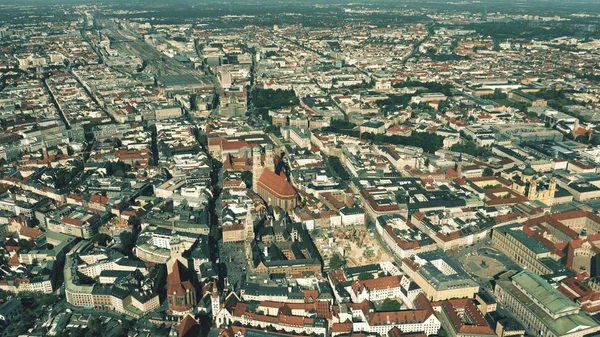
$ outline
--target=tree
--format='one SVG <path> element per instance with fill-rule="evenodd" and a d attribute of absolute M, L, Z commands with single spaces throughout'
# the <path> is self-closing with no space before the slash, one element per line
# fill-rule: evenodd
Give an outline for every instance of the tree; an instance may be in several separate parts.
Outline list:
<path fill-rule="evenodd" d="M 493 39 L 494 47 L 493 45 L 493 50 L 498 52 L 499 51 L 501 50 L 500 44 L 500 40 L 496 38 Z"/>
<path fill-rule="evenodd" d="M 403 108 L 409 105 L 411 99 L 414 95 L 413 94 L 409 94 L 397 95 L 390 94 L 387 99 L 379 100 L 375 102 L 380 108 L 390 107 L 394 108 L 399 109 Z"/>
<path fill-rule="evenodd" d="M 85 337 L 100 337 L 105 335 L 105 330 L 99 318 L 97 317 L 92 317 L 88 323 L 87 330 L 85 334 Z"/>
<path fill-rule="evenodd" d="M 331 258 L 329 264 L 330 269 L 338 269 L 344 266 L 346 262 L 345 261 L 340 255 L 336 253 Z"/>
<path fill-rule="evenodd" d="M 269 58 L 271 57 L 278 56 L 278 53 L 275 51 L 267 51 L 265 54 L 265 58 Z"/>
<path fill-rule="evenodd" d="M 393 85 L 394 88 L 415 87 L 425 87 L 427 92 L 438 92 L 443 94 L 447 96 L 454 96 L 453 90 L 454 88 L 452 84 L 444 84 L 437 82 L 431 82 L 409 81 L 400 82 Z"/>
<path fill-rule="evenodd" d="M 92 242 L 97 243 L 102 246 L 107 246 L 108 242 L 112 239 L 109 235 L 102 233 L 96 233 L 92 238 Z"/>
<path fill-rule="evenodd" d="M 550 89 L 546 89 L 532 94 L 533 95 L 547 100 L 547 104 L 551 107 L 560 111 L 573 115 L 566 107 L 570 105 L 578 104 L 574 101 L 572 99 L 568 98 L 565 92 L 561 90 Z"/>
<path fill-rule="evenodd" d="M 373 273 L 363 272 L 359 274 L 358 279 L 362 281 L 363 280 L 367 280 L 374 279 Z"/>
<path fill-rule="evenodd" d="M 459 40 L 456 39 L 451 42 L 451 50 L 453 51 L 457 49 L 459 45 Z"/>
<path fill-rule="evenodd" d="M 113 175 L 117 177 L 124 177 L 131 169 L 131 165 L 128 164 L 121 161 L 116 161 L 118 162 L 111 162 L 109 166 L 107 168 L 107 174 L 109 175 Z"/>
<path fill-rule="evenodd" d="M 80 160 L 76 160 L 68 163 L 73 165 L 73 168 L 70 170 L 66 168 L 59 168 L 55 170 L 55 186 L 58 190 L 68 186 L 73 180 L 79 172 L 83 170 L 83 162 L 79 161 Z"/>
<path fill-rule="evenodd" d="M 129 321 L 125 321 L 117 327 L 111 330 L 111 333 L 113 337 L 126 337 L 128 336 L 128 332 L 131 327 L 131 323 Z"/>
<path fill-rule="evenodd" d="M 190 110 L 195 111 L 197 110 L 197 95 L 198 94 L 194 93 L 190 95 Z"/>
<path fill-rule="evenodd" d="M 439 135 L 423 132 L 414 132 L 408 137 L 396 135 L 390 136 L 379 134 L 375 135 L 371 133 L 365 133 L 361 135 L 358 130 L 353 130 L 341 129 L 333 127 L 324 127 L 321 131 L 332 133 L 344 134 L 353 137 L 362 137 L 362 139 L 371 140 L 374 142 L 388 144 L 413 146 L 421 148 L 426 152 L 433 153 L 443 147 L 443 143 L 444 137 Z"/>
<path fill-rule="evenodd" d="M 0 300 L 6 301 L 10 296 L 14 296 L 14 293 L 1 289 L 0 290 Z"/>
<path fill-rule="evenodd" d="M 590 143 L 589 136 L 586 134 L 582 135 L 580 135 L 575 138 L 574 140 L 583 144 L 588 144 Z"/>
<path fill-rule="evenodd" d="M 24 239 L 20 239 L 19 242 L 19 246 L 22 247 L 28 247 L 30 244 L 28 240 Z"/>
<path fill-rule="evenodd" d="M 299 104 L 299 100 L 296 96 L 294 90 L 283 90 L 279 89 L 275 90 L 271 89 L 254 89 L 251 93 L 251 100 L 254 106 L 258 108 L 276 109 L 280 109 L 284 107 L 288 107 Z"/>
<path fill-rule="evenodd" d="M 265 128 L 264 132 L 266 133 L 264 134 L 268 134 L 272 133 L 279 136 L 281 135 L 279 127 L 274 125 L 269 125 L 269 126 Z"/>
<path fill-rule="evenodd" d="M 135 235 L 132 233 L 127 231 L 123 231 L 119 236 L 121 243 L 121 249 L 122 253 L 126 255 L 130 255 L 135 245 Z"/>
<path fill-rule="evenodd" d="M 136 216 L 132 217 L 131 216 L 128 220 L 128 224 L 135 230 L 133 231 L 139 231 L 141 227 L 141 220 Z"/>
<path fill-rule="evenodd" d="M 77 328 L 71 331 L 70 337 L 86 337 L 86 333 L 87 329 Z"/>
<path fill-rule="evenodd" d="M 386 298 L 382 304 L 381 307 L 381 311 L 398 311 L 401 309 L 401 305 L 398 301 L 388 298 Z"/>
<path fill-rule="evenodd" d="M 349 179 L 350 177 L 349 173 L 346 171 L 339 158 L 335 156 L 331 156 L 327 158 L 327 163 L 330 167 L 334 174 L 338 176 L 341 179 L 345 181 Z"/>
<path fill-rule="evenodd" d="M 464 153 L 477 157 L 484 157 L 489 155 L 490 154 L 490 150 L 486 148 L 482 147 L 478 147 L 475 143 L 471 141 L 468 141 L 463 144 L 456 144 L 452 145 L 450 149 L 455 152 Z"/>
<path fill-rule="evenodd" d="M 449 108 L 450 104 L 449 100 L 446 99 L 439 102 L 438 107 L 438 111 L 442 113 L 446 111 Z"/>
<path fill-rule="evenodd" d="M 500 90 L 501 89 L 495 89 L 494 93 L 492 94 L 487 95 L 483 95 L 482 98 L 489 99 L 503 99 L 503 100 L 508 98 L 508 95 Z"/>
<path fill-rule="evenodd" d="M 483 170 L 483 176 L 493 176 L 494 174 L 494 172 L 491 168 L 487 167 Z"/>
<path fill-rule="evenodd" d="M 60 300 L 57 295 L 51 294 L 38 295 L 40 294 L 36 295 L 36 301 L 38 305 L 42 306 L 46 306 L 53 305 L 59 302 Z"/>

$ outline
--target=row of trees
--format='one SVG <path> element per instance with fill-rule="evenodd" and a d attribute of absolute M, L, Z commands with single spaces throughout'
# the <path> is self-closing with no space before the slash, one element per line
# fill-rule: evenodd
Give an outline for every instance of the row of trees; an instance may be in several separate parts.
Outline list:
<path fill-rule="evenodd" d="M 106 336 L 110 333 L 111 336 L 118 337 L 126 337 L 130 328 L 130 323 L 126 321 L 121 324 L 121 325 L 110 331 L 107 331 L 106 327 L 102 323 L 98 316 L 94 316 L 88 321 L 87 327 L 83 328 L 77 328 L 69 330 L 62 330 L 57 332 L 55 336 L 58 337 L 101 337 Z"/>
<path fill-rule="evenodd" d="M 485 157 L 491 155 L 490 149 L 483 147 L 479 147 L 472 141 L 467 141 L 463 143 L 459 143 L 452 145 L 450 149 L 455 152 L 463 153 L 471 155 L 477 157 Z"/>
<path fill-rule="evenodd" d="M 573 36 L 576 32 L 573 31 L 562 26 L 555 26 L 550 29 L 536 25 L 528 21 L 513 21 L 509 23 L 498 23 L 494 22 L 471 24 L 465 26 L 465 29 L 472 29 L 483 35 L 490 36 L 496 39 L 504 40 L 508 38 L 542 39 L 547 38 L 549 39 L 564 36 Z"/>
<path fill-rule="evenodd" d="M 132 231 L 124 231 L 119 234 L 119 239 L 120 243 L 119 250 L 125 255 L 131 256 L 136 243 L 137 237 L 139 233 L 140 229 L 139 220 L 135 219 L 131 221 Z M 111 243 L 112 239 L 110 235 L 102 233 L 96 233 L 91 239 L 91 241 L 100 245 L 106 247 Z"/>
<path fill-rule="evenodd" d="M 443 94 L 447 96 L 453 96 L 453 90 L 454 88 L 452 84 L 445 84 L 437 82 L 431 82 L 409 81 L 403 81 L 405 82 L 400 82 L 393 85 L 394 88 L 418 87 L 426 88 L 428 92 L 438 92 Z"/>
<path fill-rule="evenodd" d="M 70 169 L 64 168 L 57 168 L 55 171 L 55 188 L 60 189 L 67 187 L 73 180 L 83 169 L 83 162 L 79 161 L 80 160 L 75 160 L 70 163 L 74 166 Z"/>
<path fill-rule="evenodd" d="M 432 153 L 443 147 L 443 143 L 444 137 L 436 134 L 428 133 L 420 133 L 416 132 L 407 137 L 397 135 L 389 136 L 382 134 L 378 134 L 366 133 L 360 134 L 359 130 L 336 128 L 331 126 L 322 128 L 323 132 L 337 133 L 355 137 L 361 137 L 364 139 L 370 140 L 376 143 L 385 144 L 399 145 L 412 146 L 422 148 L 425 152 Z"/>
<path fill-rule="evenodd" d="M 392 109 L 392 110 L 396 109 L 400 109 L 405 107 L 409 105 L 412 97 L 415 96 L 412 94 L 405 94 L 401 95 L 388 95 L 388 98 L 381 100 L 376 101 L 377 106 L 383 110 Z"/>
<path fill-rule="evenodd" d="M 299 100 L 294 91 L 293 90 L 269 89 L 254 89 L 251 93 L 251 101 L 255 107 L 260 108 L 264 108 L 276 110 L 284 107 L 288 107 L 299 104 Z"/>
<path fill-rule="evenodd" d="M 345 266 L 346 262 L 340 254 L 335 253 L 330 259 L 329 264 L 330 269 L 334 270 L 342 267 Z"/>
<path fill-rule="evenodd" d="M 559 110 L 563 112 L 568 112 L 565 107 L 569 105 L 573 105 L 577 103 L 566 96 L 566 93 L 562 90 L 549 89 L 545 89 L 533 94 L 536 96 L 547 100 L 549 106 L 555 109 Z"/>
<path fill-rule="evenodd" d="M 482 98 L 487 99 L 493 99 L 491 100 L 498 99 L 508 99 L 508 95 L 500 90 L 496 88 L 493 94 L 483 95 Z"/>
<path fill-rule="evenodd" d="M 508 95 L 500 90 L 496 89 L 493 94 L 483 95 L 481 98 L 494 100 L 501 104 L 507 105 L 520 111 L 532 117 L 538 116 L 528 112 L 528 107 L 531 107 L 531 104 L 526 102 L 515 101 L 508 99 Z"/>
<path fill-rule="evenodd" d="M 127 173 L 131 171 L 132 166 L 119 160 L 119 161 L 114 162 L 110 162 L 108 166 L 107 167 L 107 175 L 113 175 L 116 177 L 124 177 L 128 174 Z"/>
<path fill-rule="evenodd" d="M 443 143 L 444 137 L 436 134 L 421 132 L 414 132 L 409 137 L 395 135 L 393 136 L 389 136 L 381 134 L 376 134 L 366 133 L 362 135 L 362 138 L 371 140 L 377 143 L 411 146 L 422 148 L 425 152 L 432 153 L 443 147 Z"/>
<path fill-rule="evenodd" d="M 345 181 L 350 179 L 350 175 L 348 173 L 345 169 L 341 161 L 338 157 L 334 156 L 330 156 L 327 160 L 327 163 L 335 175 L 340 178 L 340 179 Z"/>
<path fill-rule="evenodd" d="M 340 130 L 347 130 L 354 129 L 357 125 L 351 122 L 350 122 L 343 120 L 337 119 L 333 119 L 335 120 L 331 120 L 330 125 L 333 128 Z"/>
<path fill-rule="evenodd" d="M 27 330 L 32 328 L 39 318 L 45 306 L 51 306 L 61 301 L 55 294 L 43 294 L 36 292 L 26 292 L 14 293 L 3 290 L 0 290 L 0 298 L 2 302 L 6 301 L 11 297 L 17 298 L 21 301 L 22 309 L 21 317 L 17 320 L 12 320 L 9 325 L 4 326 L 4 330 L 0 329 L 4 333 L 3 336 L 17 336 L 26 333 Z"/>
<path fill-rule="evenodd" d="M 433 48 L 428 50 L 427 51 L 425 55 L 431 59 L 433 61 L 438 62 L 459 61 L 466 60 L 470 60 L 470 56 L 464 56 L 452 53 L 438 54 Z"/>
<path fill-rule="evenodd" d="M 591 81 L 600 82 L 600 75 L 598 75 L 591 73 L 586 73 L 582 74 L 578 74 L 577 77 L 579 78 L 586 79 Z"/>

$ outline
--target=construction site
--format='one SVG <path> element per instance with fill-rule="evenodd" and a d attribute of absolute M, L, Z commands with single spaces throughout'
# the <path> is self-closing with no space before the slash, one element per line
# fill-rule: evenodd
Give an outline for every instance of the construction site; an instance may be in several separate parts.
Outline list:
<path fill-rule="evenodd" d="M 318 230 L 311 233 L 316 246 L 324 260 L 326 268 L 329 266 L 329 261 L 333 255 L 337 253 L 343 257 L 346 262 L 346 266 L 352 267 L 388 261 L 392 261 L 391 257 L 383 250 L 379 246 L 375 237 L 364 228 L 348 227 L 349 228 L 334 229 L 323 231 Z"/>

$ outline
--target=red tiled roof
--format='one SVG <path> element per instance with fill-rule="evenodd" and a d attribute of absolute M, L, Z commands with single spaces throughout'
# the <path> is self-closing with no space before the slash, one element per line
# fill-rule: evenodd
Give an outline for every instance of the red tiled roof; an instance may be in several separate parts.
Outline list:
<path fill-rule="evenodd" d="M 14 254 L 11 258 L 8 263 L 8 265 L 12 267 L 16 267 L 20 265 L 19 260 L 19 256 L 18 254 Z"/>
<path fill-rule="evenodd" d="M 591 131 L 585 128 L 581 127 L 579 128 L 572 131 L 574 132 L 572 132 L 575 137 L 582 135 L 584 135 Z"/>
<path fill-rule="evenodd" d="M 571 161 L 568 163 L 578 167 L 582 169 L 593 169 L 596 168 L 592 165 L 587 164 L 577 161 Z"/>
<path fill-rule="evenodd" d="M 460 335 L 465 334 L 469 334 L 481 336 L 488 335 L 496 335 L 490 327 L 480 311 L 470 299 L 454 299 L 443 301 L 441 305 L 456 333 Z M 462 309 L 464 317 L 459 316 L 458 309 Z"/>
<path fill-rule="evenodd" d="M 75 219 L 67 217 L 63 217 L 61 221 L 67 224 L 79 227 L 83 226 L 85 223 L 85 222 L 78 219 Z"/>
<path fill-rule="evenodd" d="M 90 196 L 89 202 L 92 203 L 104 204 L 104 205 L 108 203 L 108 197 L 98 194 L 94 194 Z"/>
<path fill-rule="evenodd" d="M 225 179 L 223 182 L 223 186 L 226 187 L 238 187 L 242 185 L 243 181 L 242 179 Z"/>
<path fill-rule="evenodd" d="M 39 237 L 45 233 L 43 232 L 37 228 L 33 228 L 25 226 L 22 226 L 19 231 L 20 235 L 25 236 L 31 238 L 35 238 Z"/>
<path fill-rule="evenodd" d="M 494 218 L 494 221 L 496 225 L 513 221 L 519 219 L 523 219 L 528 217 L 522 212 L 512 212 L 514 213 L 509 213 L 505 215 L 498 216 Z"/>
<path fill-rule="evenodd" d="M 486 176 L 482 177 L 477 177 L 469 178 L 468 180 L 473 182 L 492 181 L 496 181 L 506 186 L 510 186 L 511 184 L 511 182 L 506 179 L 502 177 L 490 176 Z"/>
<path fill-rule="evenodd" d="M 358 303 L 348 303 L 347 306 L 352 310 L 361 310 L 366 317 L 369 313 L 373 312 L 373 308 L 371 307 L 371 303 L 367 300 L 363 300 L 362 302 Z"/>
<path fill-rule="evenodd" d="M 221 143 L 222 149 L 226 151 L 227 150 L 238 150 L 244 147 L 250 147 L 248 142 L 244 141 L 225 141 Z"/>
<path fill-rule="evenodd" d="M 244 224 L 233 224 L 229 225 L 223 225 L 222 227 L 222 231 L 227 231 L 227 232 L 231 231 L 235 231 L 244 230 Z"/>
<path fill-rule="evenodd" d="M 347 333 L 352 332 L 353 326 L 352 322 L 346 322 L 344 323 L 334 323 L 332 326 L 332 332 L 335 333 Z"/>
<path fill-rule="evenodd" d="M 186 269 L 181 263 L 180 261 L 175 261 L 174 263 L 172 272 L 168 276 L 167 284 L 169 289 L 167 291 L 168 295 L 173 295 L 174 293 L 183 294 L 188 290 L 191 291 L 195 290 L 188 277 L 183 273 Z"/>
<path fill-rule="evenodd" d="M 317 290 L 304 290 L 304 296 L 305 302 L 310 302 L 315 301 L 318 299 L 319 293 Z"/>
<path fill-rule="evenodd" d="M 391 276 L 381 277 L 373 279 L 359 281 L 361 280 L 353 281 L 352 288 L 356 294 L 360 293 L 365 287 L 368 291 L 372 291 L 384 289 L 396 288 L 400 287 L 402 276 L 394 275 L 396 276 Z"/>
<path fill-rule="evenodd" d="M 185 316 L 185 317 L 181 322 L 178 327 L 178 337 L 196 337 L 199 335 L 200 331 L 200 326 L 196 320 L 190 315 L 189 314 Z"/>
<path fill-rule="evenodd" d="M 258 184 L 278 198 L 283 199 L 294 199 L 297 197 L 297 193 L 293 186 L 282 176 L 276 174 L 266 167 L 259 179 Z"/>
<path fill-rule="evenodd" d="M 403 310 L 405 311 L 387 312 L 378 312 L 370 314 L 368 320 L 370 326 L 386 325 L 395 324 L 412 324 L 423 323 L 430 315 L 429 311 L 423 310 Z"/>

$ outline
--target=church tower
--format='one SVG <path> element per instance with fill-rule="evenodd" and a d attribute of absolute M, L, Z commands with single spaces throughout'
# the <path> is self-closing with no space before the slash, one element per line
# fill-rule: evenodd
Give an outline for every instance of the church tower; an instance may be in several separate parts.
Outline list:
<path fill-rule="evenodd" d="M 275 172 L 274 166 L 275 167 L 273 155 L 274 151 L 273 147 L 271 144 L 267 144 L 266 146 L 265 144 L 265 159 L 264 166 L 274 172 Z"/>
<path fill-rule="evenodd" d="M 188 261 L 182 256 L 186 248 L 184 243 L 176 232 L 175 227 L 173 227 L 171 238 L 169 242 L 170 250 L 170 258 L 167 264 L 168 273 L 172 273 L 174 263 L 178 261 L 182 263 L 186 267 L 188 267 Z"/>
<path fill-rule="evenodd" d="M 43 141 L 42 144 L 42 158 L 43 160 L 47 160 L 49 156 L 48 157 L 48 152 L 47 145 L 45 141 Z"/>
<path fill-rule="evenodd" d="M 253 180 L 252 189 L 257 193 L 257 189 L 258 181 L 263 172 L 264 166 L 262 162 L 262 157 L 261 150 L 260 146 L 255 146 L 252 150 L 253 157 L 252 168 Z"/>
<path fill-rule="evenodd" d="M 530 183 L 528 192 L 527 196 L 530 200 L 534 200 L 538 199 L 537 190 L 537 184 L 538 184 L 536 180 L 532 180 Z"/>
<path fill-rule="evenodd" d="M 553 177 L 551 177 L 548 187 L 548 188 L 545 192 L 544 196 L 544 200 L 542 200 L 545 204 L 549 205 L 549 206 L 554 204 L 555 203 L 554 198 L 556 191 L 556 179 Z"/>
<path fill-rule="evenodd" d="M 553 198 L 556 192 L 556 187 L 557 185 L 556 180 L 553 176 L 550 180 L 550 181 L 548 189 L 550 192 L 550 196 Z"/>
<path fill-rule="evenodd" d="M 220 298 L 218 291 L 217 283 L 216 280 L 213 280 L 213 284 L 211 296 L 211 305 L 213 320 L 215 320 L 217 315 L 221 309 Z"/>
<path fill-rule="evenodd" d="M 250 204 L 248 207 L 244 224 L 245 228 L 245 238 L 244 242 L 246 255 L 246 261 L 250 261 L 252 257 L 252 252 L 251 248 L 252 246 L 252 242 L 255 238 L 254 225 L 254 217 L 252 211 L 252 207 Z"/>

